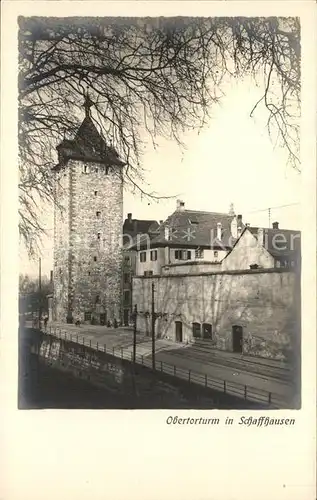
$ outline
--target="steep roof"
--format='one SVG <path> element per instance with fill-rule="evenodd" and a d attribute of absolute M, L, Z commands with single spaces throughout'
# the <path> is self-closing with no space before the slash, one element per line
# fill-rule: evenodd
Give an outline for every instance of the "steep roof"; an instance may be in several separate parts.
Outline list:
<path fill-rule="evenodd" d="M 230 248 L 235 241 L 232 237 L 231 230 L 231 223 L 235 216 L 224 213 L 210 212 L 191 210 L 176 210 L 158 227 L 158 234 L 151 242 L 151 247 L 159 246 L 184 247 L 225 248 Z M 217 238 L 217 225 L 219 222 L 222 226 L 222 237 L 220 242 Z M 167 241 L 165 237 L 165 228 L 168 227 L 170 236 Z"/>
<path fill-rule="evenodd" d="M 261 242 L 265 248 L 274 258 L 278 260 L 288 258 L 294 258 L 299 256 L 301 251 L 301 235 L 300 231 L 296 230 L 292 230 L 267 228 L 249 227 L 250 232 L 255 236 L 258 237 L 259 231 L 263 232 L 263 241 Z"/>
<path fill-rule="evenodd" d="M 125 219 L 123 226 L 123 231 L 125 234 L 129 234 L 131 236 L 135 236 L 140 233 L 144 233 L 146 234 L 155 232 L 159 226 L 158 222 L 154 220 L 148 220 L 134 219 L 130 218 L 132 219 Z"/>
<path fill-rule="evenodd" d="M 125 219 L 123 226 L 123 244 L 126 249 L 128 249 L 137 244 L 138 241 L 140 241 L 140 236 L 138 239 L 138 235 L 142 235 L 141 239 L 144 244 L 148 241 L 149 238 L 152 239 L 157 235 L 157 231 L 159 227 L 158 221 L 152 220 L 145 220 L 135 219 L 129 218 L 131 219 Z M 127 237 L 128 234 L 131 238 Z"/>
<path fill-rule="evenodd" d="M 86 116 L 73 139 L 64 139 L 57 147 L 59 155 L 59 164 L 52 169 L 58 169 L 70 159 L 80 160 L 90 162 L 102 163 L 108 165 L 124 166 L 124 162 L 121 161 L 117 152 L 111 145 L 108 145 L 102 136 L 98 131 L 90 115 L 86 112 Z"/>

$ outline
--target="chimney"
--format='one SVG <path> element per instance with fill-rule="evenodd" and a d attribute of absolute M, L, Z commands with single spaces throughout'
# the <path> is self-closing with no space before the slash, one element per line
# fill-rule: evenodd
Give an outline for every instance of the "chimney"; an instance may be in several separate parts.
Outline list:
<path fill-rule="evenodd" d="M 132 218 L 132 213 L 129 213 L 127 214 L 128 222 L 131 222 Z"/>
<path fill-rule="evenodd" d="M 232 237 L 236 239 L 238 237 L 237 226 L 237 220 L 236 216 L 234 216 L 231 222 L 231 233 Z"/>
<path fill-rule="evenodd" d="M 272 227 L 274 229 L 279 229 L 279 222 L 273 222 Z"/>
<path fill-rule="evenodd" d="M 245 223 L 245 227 L 250 227 L 250 223 Z"/>
<path fill-rule="evenodd" d="M 164 236 L 165 240 L 169 240 L 169 235 L 170 233 L 169 228 L 170 227 L 166 226 L 164 228 Z"/>
<path fill-rule="evenodd" d="M 237 214 L 237 217 L 238 227 L 240 222 L 241 225 L 242 221 L 242 216 L 240 213 L 238 216 Z"/>
<path fill-rule="evenodd" d="M 264 244 L 264 232 L 263 228 L 258 228 L 257 235 L 258 242 L 262 245 Z"/>
<path fill-rule="evenodd" d="M 163 220 L 159 220 L 159 224 L 162 225 L 163 224 Z"/>
<path fill-rule="evenodd" d="M 177 200 L 177 208 L 176 206 L 177 211 L 184 211 L 185 209 L 185 202 L 181 200 Z"/>
<path fill-rule="evenodd" d="M 220 242 L 222 238 L 222 225 L 219 221 L 217 224 L 217 238 Z"/>

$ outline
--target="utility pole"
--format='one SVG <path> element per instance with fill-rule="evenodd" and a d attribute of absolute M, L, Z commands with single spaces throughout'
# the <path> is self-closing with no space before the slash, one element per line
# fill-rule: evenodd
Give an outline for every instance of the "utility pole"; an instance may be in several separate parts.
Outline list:
<path fill-rule="evenodd" d="M 135 365 L 136 359 L 136 341 L 137 323 L 137 306 L 136 303 L 134 307 L 133 320 L 133 362 Z"/>
<path fill-rule="evenodd" d="M 41 324 L 42 310 L 42 303 L 41 286 L 41 256 L 39 259 L 39 284 L 38 288 L 39 298 L 39 328 L 41 328 Z"/>
<path fill-rule="evenodd" d="M 154 372 L 156 367 L 155 362 L 155 310 L 154 299 L 155 289 L 154 282 L 152 282 L 151 291 L 152 289 L 151 297 L 152 295 L 152 305 L 151 309 L 152 325 L 152 368 Z"/>

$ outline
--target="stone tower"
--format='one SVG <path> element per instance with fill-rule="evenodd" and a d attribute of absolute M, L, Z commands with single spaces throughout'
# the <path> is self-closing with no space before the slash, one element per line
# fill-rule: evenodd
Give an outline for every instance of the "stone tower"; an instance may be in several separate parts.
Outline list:
<path fill-rule="evenodd" d="M 54 216 L 54 281 L 53 320 L 61 322 L 73 322 L 78 321 L 88 323 L 105 324 L 109 321 L 119 320 L 121 315 L 121 275 L 122 253 L 123 188 L 122 169 L 124 165 L 114 148 L 106 143 L 96 128 L 91 117 L 91 101 L 86 96 L 85 107 L 85 118 L 73 140 L 64 139 L 58 147 L 58 163 L 53 169 L 55 176 L 55 192 L 57 203 Z"/>

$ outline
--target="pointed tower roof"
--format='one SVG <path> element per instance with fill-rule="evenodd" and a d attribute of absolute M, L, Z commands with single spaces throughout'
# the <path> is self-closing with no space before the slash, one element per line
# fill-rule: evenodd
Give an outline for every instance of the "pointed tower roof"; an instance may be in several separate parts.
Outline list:
<path fill-rule="evenodd" d="M 230 215 L 234 216 L 235 214 L 234 205 L 231 201 L 229 209 L 229 215 Z"/>
<path fill-rule="evenodd" d="M 74 159 L 89 162 L 102 163 L 107 165 L 120 166 L 124 166 L 124 162 L 120 160 L 118 153 L 111 145 L 108 145 L 97 129 L 92 119 L 90 109 L 93 104 L 89 96 L 86 94 L 84 103 L 85 111 L 85 117 L 76 134 L 73 140 L 64 139 L 57 147 L 59 155 L 59 164 L 53 169 L 59 169 L 61 166 L 66 164 L 69 159 Z"/>

